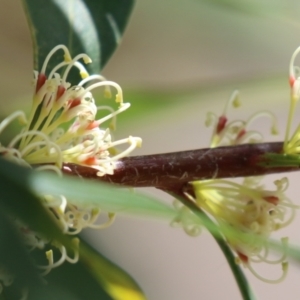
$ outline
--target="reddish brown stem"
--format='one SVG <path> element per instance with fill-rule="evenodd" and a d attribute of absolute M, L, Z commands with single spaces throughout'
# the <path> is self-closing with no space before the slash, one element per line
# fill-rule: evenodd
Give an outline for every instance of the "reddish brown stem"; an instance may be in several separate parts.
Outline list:
<path fill-rule="evenodd" d="M 97 170 L 92 168 L 73 164 L 64 164 L 63 169 L 64 173 L 86 178 L 95 179 L 122 185 L 137 187 L 155 187 L 163 189 L 178 188 L 191 181 L 215 178 L 254 176 L 275 173 L 294 171 L 299 170 L 299 167 L 267 167 L 268 161 L 264 155 L 268 153 L 282 153 L 283 142 L 275 143 L 249 144 L 235 146 L 203 149 L 170 153 L 151 155 L 128 157 L 117 162 L 117 167 L 113 175 L 106 175 L 102 177 L 97 177 Z"/>

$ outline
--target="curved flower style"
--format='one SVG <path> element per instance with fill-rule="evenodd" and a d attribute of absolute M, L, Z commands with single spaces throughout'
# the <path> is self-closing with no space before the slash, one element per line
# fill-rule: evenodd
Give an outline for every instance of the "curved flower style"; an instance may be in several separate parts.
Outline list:
<path fill-rule="evenodd" d="M 248 142 L 253 143 L 261 142 L 263 139 L 262 135 L 257 131 L 250 130 L 248 129 L 252 122 L 261 117 L 265 117 L 270 118 L 271 122 L 271 134 L 275 135 L 278 134 L 277 124 L 275 116 L 269 111 L 264 111 L 258 112 L 249 117 L 247 121 L 241 120 L 235 120 L 228 123 L 228 110 L 231 105 L 236 108 L 237 108 L 241 105 L 240 100 L 239 92 L 235 90 L 227 101 L 222 114 L 219 116 L 211 112 L 208 113 L 205 123 L 206 126 L 210 126 L 213 125 L 213 132 L 211 140 L 210 147 L 213 148 L 220 146 L 225 146 L 236 145 Z"/>
<path fill-rule="evenodd" d="M 61 168 L 63 163 L 73 163 L 92 167 L 98 170 L 97 175 L 113 174 L 117 160 L 127 155 L 137 147 L 141 146 L 141 139 L 137 137 L 130 137 L 113 142 L 109 128 L 102 129 L 103 123 L 108 120 L 112 120 L 112 125 L 115 124 L 116 115 L 129 108 L 130 103 L 123 103 L 122 88 L 114 82 L 105 80 L 101 75 L 89 75 L 84 67 L 78 60 L 82 59 L 86 63 L 90 63 L 91 59 L 85 54 L 80 54 L 72 58 L 67 47 L 58 44 L 47 56 L 40 72 L 34 72 L 34 93 L 31 111 L 27 120 L 24 112 L 20 111 L 15 112 L 0 123 L 0 134 L 10 122 L 18 118 L 24 127 L 6 146 L 0 144 L 0 154 L 4 157 L 22 165 L 29 167 L 35 166 L 35 170 L 51 170 L 57 172 L 61 176 Z M 61 224 L 62 229 L 65 233 L 73 235 L 78 234 L 84 227 L 99 228 L 105 228 L 113 222 L 115 215 L 108 212 L 108 221 L 103 224 L 97 224 L 97 218 L 101 212 L 98 208 L 87 209 L 73 205 L 69 198 L 68 202 L 64 196 L 43 195 L 43 202 L 56 217 Z M 74 237 L 74 258 L 70 258 L 63 246 L 54 242 L 50 243 L 61 252 L 61 258 L 55 262 L 53 256 L 52 250 L 47 251 L 46 255 L 49 265 L 40 267 L 46 275 L 52 269 L 62 264 L 65 260 L 74 263 L 78 260 L 78 252 L 79 240 Z M 106 106 L 96 106 L 91 90 L 103 86 L 105 95 L 111 97 L 111 87 L 117 90 L 115 99 L 119 106 L 116 111 Z M 24 241 L 31 250 L 37 248 L 42 249 L 49 242 L 39 237 L 36 233 L 31 231 L 27 226 L 16 221 L 17 226 L 24 237 Z M 59 49 L 64 51 L 64 60 L 55 66 L 50 73 L 46 75 L 46 69 L 50 59 Z M 67 81 L 69 72 L 74 67 L 78 69 L 83 80 L 77 85 L 72 87 Z M 130 144 L 125 150 L 112 156 L 112 148 L 122 144 Z M 99 110 L 104 110 L 110 113 L 106 116 L 97 120 L 96 114 Z M 63 68 L 62 75 L 57 74 Z"/>
<path fill-rule="evenodd" d="M 288 183 L 287 178 L 275 181 L 276 191 L 267 190 L 252 178 L 246 178 L 243 184 L 236 183 L 226 180 L 218 180 L 198 181 L 192 183 L 194 189 L 196 202 L 199 207 L 208 213 L 218 222 L 221 231 L 224 235 L 232 249 L 238 254 L 239 261 L 249 268 L 254 275 L 265 282 L 271 283 L 275 283 L 279 282 L 285 278 L 287 271 L 286 250 L 280 259 L 272 260 L 268 259 L 269 251 L 268 239 L 271 233 L 289 225 L 294 219 L 296 206 L 286 197 L 284 193 L 288 187 Z M 272 280 L 264 278 L 255 272 L 251 265 L 252 262 L 264 262 L 272 264 L 281 263 L 283 270 L 282 276 L 278 279 Z M 287 238 L 282 238 L 283 248 L 286 248 L 287 242 Z"/>

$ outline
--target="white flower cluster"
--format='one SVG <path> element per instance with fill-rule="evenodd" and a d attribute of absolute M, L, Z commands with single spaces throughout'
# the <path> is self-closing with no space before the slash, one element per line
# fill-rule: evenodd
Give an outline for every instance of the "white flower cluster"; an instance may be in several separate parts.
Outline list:
<path fill-rule="evenodd" d="M 3 156 L 29 166 L 47 164 L 52 164 L 61 169 L 63 163 L 74 163 L 89 166 L 98 170 L 98 175 L 113 174 L 116 160 L 127 155 L 142 143 L 140 138 L 130 137 L 117 141 L 112 141 L 109 129 L 101 129 L 102 124 L 109 119 L 115 119 L 116 115 L 127 109 L 131 105 L 123 102 L 122 90 L 116 82 L 107 81 L 100 75 L 89 76 L 82 64 L 77 61 L 82 58 L 86 63 L 92 62 L 86 54 L 81 54 L 72 59 L 68 50 L 64 45 L 58 45 L 48 55 L 40 73 L 36 72 L 34 82 L 35 92 L 28 122 L 24 113 L 20 111 L 14 113 L 3 121 L 0 126 L 0 133 L 13 120 L 17 118 L 22 122 L 26 124 L 21 133 L 14 137 L 10 143 L 5 147 L 1 145 L 0 152 Z M 115 111 L 108 107 L 96 106 L 91 90 L 103 86 L 106 90 L 106 94 L 110 94 L 109 86 L 117 89 L 116 99 L 120 107 Z M 45 72 L 49 61 L 53 54 L 60 49 L 64 51 L 64 61 L 60 63 L 46 77 Z M 77 67 L 83 79 L 77 86 L 71 86 L 66 80 L 72 67 Z M 118 154 L 111 157 L 109 149 L 124 143 L 129 143 L 129 148 Z M 99 110 L 110 110 L 110 114 L 100 119 L 96 119 L 96 115 Z M 66 67 L 62 76 L 57 73 L 62 67 Z"/>
<path fill-rule="evenodd" d="M 239 184 L 228 180 L 217 179 L 204 181 L 198 181 L 192 183 L 195 194 L 195 200 L 198 206 L 215 219 L 219 225 L 220 230 L 233 250 L 237 253 L 238 257 L 237 262 L 241 262 L 245 267 L 249 268 L 256 277 L 268 283 L 276 283 L 282 281 L 287 274 L 288 264 L 286 260 L 288 238 L 282 238 L 283 252 L 282 257 L 277 259 L 271 259 L 268 257 L 270 253 L 268 240 L 273 232 L 289 225 L 294 220 L 296 206 L 292 204 L 290 200 L 284 194 L 288 187 L 288 183 L 287 178 L 275 181 L 276 190 L 267 190 L 260 184 L 258 179 L 249 177 L 244 180 L 243 184 Z M 268 279 L 261 276 L 254 270 L 251 263 L 263 262 L 271 264 L 282 264 L 282 275 L 277 279 Z"/>
<path fill-rule="evenodd" d="M 116 166 L 116 161 L 132 152 L 137 147 L 141 146 L 141 138 L 131 136 L 121 140 L 113 141 L 109 129 L 102 126 L 105 121 L 111 120 L 113 125 L 118 114 L 129 108 L 130 103 L 123 103 L 123 96 L 121 87 L 114 82 L 105 80 L 101 75 L 89 75 L 84 67 L 78 60 L 82 59 L 85 63 L 90 63 L 91 59 L 85 54 L 80 54 L 72 58 L 67 47 L 58 44 L 47 56 L 40 72 L 34 72 L 34 93 L 32 107 L 28 119 L 23 111 L 16 111 L 0 123 L 0 134 L 13 120 L 18 119 L 24 127 L 7 145 L 0 145 L 0 154 L 4 157 L 17 163 L 29 167 L 33 167 L 37 170 L 52 170 L 61 175 L 61 169 L 64 163 L 73 163 L 90 167 L 97 170 L 97 175 L 113 174 Z M 67 199 L 63 196 L 44 195 L 43 200 L 45 204 L 54 215 L 60 223 L 64 233 L 72 235 L 78 234 L 85 227 L 98 228 L 105 228 L 113 222 L 115 214 L 107 212 L 108 221 L 100 224 L 96 221 L 101 212 L 98 207 L 89 209 L 73 205 L 71 199 Z M 73 258 L 69 257 L 65 248 L 52 240 L 50 244 L 61 252 L 61 257 L 58 261 L 54 261 L 52 249 L 46 252 L 48 265 L 39 267 L 47 274 L 52 269 L 62 264 L 66 260 L 74 264 L 78 259 L 79 239 L 73 238 L 75 253 Z M 49 242 L 41 238 L 34 232 L 30 230 L 27 226 L 16 221 L 18 227 L 24 238 L 25 243 L 31 250 L 37 248 L 42 249 Z M 105 96 L 111 97 L 111 88 L 116 88 L 115 100 L 118 105 L 117 111 L 107 106 L 97 106 L 91 91 L 98 87 L 103 87 Z M 64 60 L 55 66 L 50 73 L 46 75 L 46 69 L 51 58 L 58 50 L 62 50 L 64 54 Z M 79 70 L 82 80 L 78 85 L 73 86 L 67 81 L 69 73 L 73 67 Z M 115 155 L 110 154 L 116 152 L 114 148 L 122 144 L 129 144 L 125 150 Z M 97 120 L 98 110 L 108 111 L 108 115 Z"/>
<path fill-rule="evenodd" d="M 284 279 L 288 271 L 287 254 L 288 238 L 282 238 L 282 257 L 275 259 L 270 259 L 270 251 L 269 238 L 272 233 L 290 224 L 294 220 L 295 212 L 299 207 L 293 204 L 285 195 L 288 185 L 287 178 L 275 181 L 276 191 L 267 190 L 260 182 L 262 178 L 249 177 L 244 179 L 242 184 L 237 183 L 229 180 L 215 179 L 191 182 L 193 187 L 194 195 L 186 193 L 187 197 L 213 218 L 219 226 L 220 231 L 237 255 L 237 262 L 242 264 L 246 267 L 259 279 L 269 283 L 278 283 Z M 235 91 L 226 103 L 223 113 L 219 116 L 213 113 L 207 113 L 206 126 L 213 125 L 213 132 L 210 147 L 229 146 L 239 145 L 247 142 L 252 143 L 262 142 L 263 138 L 260 132 L 253 130 L 249 130 L 251 123 L 259 117 L 268 117 L 271 121 L 271 134 L 277 134 L 277 126 L 275 116 L 269 111 L 258 112 L 251 116 L 247 121 L 241 120 L 228 121 L 227 115 L 229 106 L 240 107 L 239 92 Z M 199 224 L 194 221 L 186 210 L 188 208 L 177 207 L 178 216 L 173 222 L 182 227 L 190 236 L 200 233 Z M 252 263 L 264 262 L 270 264 L 282 264 L 282 274 L 276 279 L 264 278 L 253 269 Z M 299 144 L 299 128 L 298 135 L 294 138 Z M 300 96 L 300 92 L 298 91 L 298 99 Z M 291 93 L 294 94 L 295 87 Z M 297 52 L 300 52 L 300 47 Z"/>

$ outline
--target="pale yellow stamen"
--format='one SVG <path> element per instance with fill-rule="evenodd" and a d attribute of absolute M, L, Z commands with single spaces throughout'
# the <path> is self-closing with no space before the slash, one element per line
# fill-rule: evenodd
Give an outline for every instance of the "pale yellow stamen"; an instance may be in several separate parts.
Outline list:
<path fill-rule="evenodd" d="M 55 52 L 56 52 L 60 49 L 62 49 L 64 52 L 64 59 L 66 62 L 70 62 L 71 60 L 71 56 L 69 51 L 67 47 L 63 45 L 59 45 L 55 47 L 54 47 L 47 56 L 43 64 L 42 68 L 40 72 L 41 74 L 45 74 L 48 63 L 51 58 Z"/>

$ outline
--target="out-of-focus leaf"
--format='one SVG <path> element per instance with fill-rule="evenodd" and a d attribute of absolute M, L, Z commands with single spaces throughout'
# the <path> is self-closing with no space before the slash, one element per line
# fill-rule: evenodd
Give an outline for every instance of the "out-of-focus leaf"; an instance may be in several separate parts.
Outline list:
<path fill-rule="evenodd" d="M 72 242 L 70 237 L 63 234 L 52 214 L 43 206 L 41 202 L 30 190 L 32 187 L 32 178 L 36 178 L 40 177 L 51 179 L 51 175 L 32 171 L 14 164 L 3 159 L 0 159 L 0 181 L 2 185 L 2 197 L 0 197 L 0 205 L 13 216 L 18 218 L 28 225 L 33 230 L 50 239 L 54 239 L 67 247 L 67 249 L 72 251 Z M 120 299 L 120 290 L 124 293 L 136 297 L 134 298 L 122 298 L 125 299 L 145 299 L 142 292 L 129 275 L 111 263 L 101 256 L 98 257 L 95 251 L 91 251 L 85 243 L 79 249 L 80 258 L 88 268 L 85 272 L 73 272 L 76 276 L 79 285 L 81 281 L 81 276 L 85 276 L 89 279 L 88 273 L 93 275 L 97 278 L 93 282 L 98 282 L 109 296 L 107 299 Z M 80 299 L 86 299 L 81 297 L 77 290 L 78 286 L 70 291 Z M 84 184 L 78 180 L 72 180 L 73 184 L 75 183 Z M 98 261 L 94 266 L 91 258 Z M 50 180 L 47 185 L 56 184 Z M 71 187 L 65 185 L 65 191 Z M 118 197 L 122 194 L 118 191 Z M 43 180 L 39 181 L 42 185 Z M 98 298 L 88 298 L 91 299 L 100 299 Z M 61 178 L 55 177 L 61 181 Z M 46 190 L 42 189 L 48 194 Z M 54 280 L 57 286 L 57 282 Z"/>
<path fill-rule="evenodd" d="M 221 9 L 225 9 L 223 8 L 233 11 L 240 12 L 250 14 L 260 15 L 264 14 L 268 14 L 272 13 L 281 12 L 284 7 L 283 2 L 279 0 L 267 0 L 263 1 L 257 0 L 246 0 L 242 1 L 236 0 L 206 0 L 204 1 L 208 3 L 211 5 L 215 5 L 219 7 Z"/>
<path fill-rule="evenodd" d="M 0 203 L 0 261 L 1 273 L 4 268 L 6 273 L 11 275 L 13 279 L 12 285 L 5 287 L 4 296 L 10 299 L 20 299 L 22 293 L 26 288 L 31 289 L 42 285 L 42 280 L 36 268 L 32 259 L 30 258 L 29 253 L 22 241 L 21 235 L 20 234 L 10 218 L 8 218 L 3 207 Z M 0 185 L 1 190 L 8 187 L 3 187 L 1 180 Z M 4 280 L 2 276 L 0 280 Z M 3 199 L 1 199 L 2 204 Z"/>
<path fill-rule="evenodd" d="M 109 212 L 115 212 L 125 214 L 136 214 L 145 216 L 166 218 L 169 220 L 177 214 L 174 209 L 168 205 L 148 196 L 123 188 L 116 187 L 103 183 L 99 182 L 83 181 L 76 178 L 66 177 L 62 180 L 59 176 L 44 172 L 32 172 L 28 179 L 28 183 L 33 192 L 40 194 L 63 195 L 69 199 L 72 204 L 82 207 L 98 207 L 103 210 Z"/>
<path fill-rule="evenodd" d="M 153 116 L 157 117 L 157 114 L 160 113 L 167 118 L 168 117 L 168 113 L 167 109 L 175 106 L 181 103 L 186 96 L 187 96 L 188 92 L 184 91 L 183 93 L 176 93 L 172 91 L 167 91 L 163 92 L 144 90 L 124 90 L 123 93 L 124 98 L 124 102 L 127 102 L 131 104 L 130 108 L 124 112 L 118 115 L 117 120 L 117 126 L 118 130 L 122 130 L 124 126 L 137 124 L 142 122 L 147 118 Z M 96 91 L 93 93 L 97 104 L 105 106 L 111 106 L 115 105 L 113 97 L 112 99 L 104 98 L 102 94 Z M 104 111 L 99 110 L 97 117 L 102 117 L 106 115 L 108 111 L 102 110 Z"/>
<path fill-rule="evenodd" d="M 40 233 L 51 240 L 53 238 L 68 246 L 72 246 L 71 241 L 62 233 L 56 220 L 52 214 L 43 206 L 41 202 L 28 188 L 28 180 L 32 171 L 7 161 L 1 158 L 0 161 L 0 180 L 2 189 L 1 190 L 0 205 L 9 213 L 14 217 L 17 217 L 31 228 L 38 231 Z"/>
<path fill-rule="evenodd" d="M 42 287 L 32 290 L 30 290 L 27 300 L 51 300 L 55 299 L 72 300 L 79 300 L 88 299 L 86 298 L 80 298 L 75 295 L 71 292 L 63 287 L 59 285 L 58 286 L 53 284 L 51 284 L 47 279 L 47 284 Z M 75 283 L 74 286 L 76 286 Z M 84 285 L 83 288 L 84 290 Z M 88 298 L 91 299 L 93 298 Z"/>
<path fill-rule="evenodd" d="M 97 299 L 106 300 L 116 299 L 106 293 L 103 287 L 103 283 L 98 281 L 91 270 L 82 263 L 83 257 L 82 253 L 79 262 L 75 264 L 64 263 L 64 264 L 57 268 L 52 270 L 45 278 L 48 284 L 34 291 L 29 300 L 52 299 L 61 299 L 65 300 L 69 299 L 76 300 L 99 300 Z M 100 268 L 98 272 L 103 272 Z"/>
<path fill-rule="evenodd" d="M 87 267 L 89 271 L 93 273 L 95 277 L 104 287 L 108 294 L 111 295 L 113 299 L 120 300 L 142 300 L 146 299 L 136 282 L 130 277 L 124 271 L 101 255 L 88 245 L 88 244 L 81 242 L 81 260 Z"/>
<path fill-rule="evenodd" d="M 170 193 L 180 201 L 186 206 L 193 211 L 193 212 L 201 221 L 212 235 L 223 253 L 230 267 L 237 284 L 241 293 L 242 298 L 245 300 L 255 300 L 255 297 L 247 280 L 241 268 L 236 262 L 235 257 L 232 252 L 229 246 L 217 225 L 193 202 L 186 199 L 186 198 Z"/>
<path fill-rule="evenodd" d="M 139 287 L 130 276 L 120 268 L 108 260 L 82 240 L 80 241 L 80 259 L 78 263 L 74 264 L 70 264 L 66 263 L 58 268 L 51 271 L 46 277 L 47 285 L 34 291 L 29 300 L 51 299 L 94 300 L 108 300 L 112 299 L 119 300 L 144 300 L 145 298 Z"/>
<path fill-rule="evenodd" d="M 88 71 L 92 73 L 99 73 L 110 57 L 120 42 L 123 33 L 126 26 L 134 4 L 134 0 L 23 0 L 24 7 L 32 36 L 34 48 L 34 66 L 35 70 L 40 70 L 45 58 L 52 48 L 59 44 L 63 44 L 68 47 L 73 57 L 80 53 L 86 53 L 92 58 L 93 63 L 87 66 Z M 58 61 L 52 58 L 48 66 L 48 72 Z M 71 78 L 68 78 L 69 81 L 75 83 Z"/>

